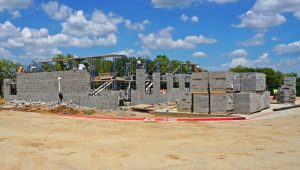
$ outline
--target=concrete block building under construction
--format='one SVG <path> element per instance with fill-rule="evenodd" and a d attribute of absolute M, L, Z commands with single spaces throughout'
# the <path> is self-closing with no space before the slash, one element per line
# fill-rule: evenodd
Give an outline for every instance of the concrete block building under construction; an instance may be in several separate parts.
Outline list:
<path fill-rule="evenodd" d="M 145 64 L 139 63 L 132 64 L 128 61 L 126 56 L 120 55 L 107 55 L 103 56 L 99 56 L 84 58 L 61 59 L 53 61 L 41 62 L 40 64 L 47 64 L 51 62 L 77 62 L 76 66 L 83 61 L 89 61 L 90 69 L 80 69 L 76 68 L 60 71 L 30 70 L 30 67 L 22 73 L 17 73 L 15 79 L 5 79 L 3 87 L 4 96 L 7 101 L 13 100 L 36 101 L 49 102 L 58 101 L 58 94 L 62 92 L 64 101 L 71 101 L 81 106 L 94 107 L 106 109 L 116 109 L 124 104 L 124 101 L 134 105 L 143 103 L 148 104 L 155 104 L 169 102 L 178 100 L 182 98 L 183 94 L 187 91 L 185 82 L 189 83 L 190 74 L 184 74 L 173 72 L 169 69 L 159 71 L 159 62 L 152 68 L 146 69 Z M 96 59 L 105 59 L 109 58 L 113 65 L 113 70 L 110 74 L 104 73 L 99 73 L 95 74 L 94 63 Z M 120 58 L 125 62 L 121 67 L 120 71 L 115 71 L 116 64 Z M 180 70 L 180 67 L 186 66 L 188 68 L 192 68 L 192 64 L 181 63 L 175 70 Z M 171 63 L 167 67 L 171 68 Z M 34 68 L 39 68 L 39 66 L 34 66 Z M 178 85 L 174 88 L 174 83 Z M 148 70 L 152 71 L 150 75 Z"/>
<path fill-rule="evenodd" d="M 268 108 L 270 104 L 269 97 L 269 93 L 266 89 L 266 79 L 264 74 L 258 73 L 244 73 L 240 74 L 228 72 L 198 72 L 194 64 L 188 63 L 183 63 L 174 70 L 160 70 L 158 62 L 154 68 L 146 69 L 144 65 L 138 63 L 132 70 L 130 67 L 135 64 L 125 62 L 123 75 L 113 71 L 110 77 L 100 73 L 95 76 L 93 64 L 94 60 L 110 57 L 114 63 L 118 58 L 125 58 L 127 56 L 113 55 L 85 58 L 76 58 L 67 60 L 66 62 L 87 60 L 91 62 L 92 68 L 82 70 L 72 69 L 60 71 L 26 72 L 17 74 L 15 79 L 5 79 L 3 88 L 5 99 L 10 100 L 41 101 L 45 102 L 58 101 L 58 94 L 62 92 L 64 101 L 72 101 L 78 105 L 83 106 L 107 109 L 116 109 L 121 106 L 126 102 L 132 105 L 143 104 L 156 104 L 177 101 L 177 110 L 181 112 L 229 114 L 227 113 L 253 113 Z M 181 67 L 190 68 L 188 72 L 183 73 Z"/>

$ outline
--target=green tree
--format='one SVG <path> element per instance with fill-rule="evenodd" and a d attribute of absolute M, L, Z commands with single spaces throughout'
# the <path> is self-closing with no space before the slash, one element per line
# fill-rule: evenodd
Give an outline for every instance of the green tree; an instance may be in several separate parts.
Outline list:
<path fill-rule="evenodd" d="M 166 55 L 157 55 L 157 56 L 154 61 L 155 63 L 159 62 L 160 64 L 160 70 L 166 72 L 169 70 L 173 69 L 171 68 L 167 68 L 168 64 L 169 66 L 170 60 Z"/>
<path fill-rule="evenodd" d="M 57 54 L 52 58 L 55 62 L 54 67 L 55 71 L 62 71 L 63 69 L 63 62 L 61 61 L 55 61 L 57 60 L 64 59 L 65 58 L 63 54 Z"/>
<path fill-rule="evenodd" d="M 297 73 L 292 73 L 294 72 L 288 73 L 283 73 L 279 71 L 275 71 L 274 69 L 270 68 L 252 68 L 240 66 L 236 66 L 238 67 L 231 68 L 230 71 L 239 73 L 248 72 L 258 72 L 266 74 L 266 81 L 267 85 L 279 85 L 283 84 L 284 77 L 296 77 L 298 76 Z"/>
<path fill-rule="evenodd" d="M 3 84 L 3 80 L 6 79 L 8 79 L 15 78 L 16 74 L 16 72 L 18 68 L 20 65 L 21 64 L 8 60 L 4 59 L 0 59 L 0 96 L 4 97 L 3 96 L 2 88 Z"/>

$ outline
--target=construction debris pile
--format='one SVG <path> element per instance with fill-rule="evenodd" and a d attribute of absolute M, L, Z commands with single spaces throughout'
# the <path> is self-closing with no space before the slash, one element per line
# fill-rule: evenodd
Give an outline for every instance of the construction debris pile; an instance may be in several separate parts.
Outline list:
<path fill-rule="evenodd" d="M 294 77 L 285 77 L 284 80 L 284 85 L 283 85 L 278 89 L 277 100 L 280 103 L 295 103 L 296 99 L 296 78 Z"/>
<path fill-rule="evenodd" d="M 13 100 L 9 102 L 6 105 L 1 107 L 1 109 L 15 110 L 19 111 L 38 112 L 43 113 L 64 114 L 88 115 L 93 112 L 93 115 L 97 115 L 116 116 L 123 116 L 124 114 L 125 113 L 121 110 L 100 109 L 94 108 L 84 107 L 76 105 L 73 101 L 67 101 L 60 104 L 56 101 L 47 102 L 35 101 L 31 101 L 17 100 Z"/>
<path fill-rule="evenodd" d="M 269 96 L 271 92 L 265 91 L 266 87 L 266 78 L 265 74 L 259 73 L 243 73 L 221 72 L 199 72 L 197 73 L 193 73 L 191 77 L 191 93 L 187 93 L 183 99 L 177 102 L 177 110 L 185 112 L 208 113 L 226 114 L 231 113 L 252 113 L 260 111 L 269 107 L 270 103 Z"/>

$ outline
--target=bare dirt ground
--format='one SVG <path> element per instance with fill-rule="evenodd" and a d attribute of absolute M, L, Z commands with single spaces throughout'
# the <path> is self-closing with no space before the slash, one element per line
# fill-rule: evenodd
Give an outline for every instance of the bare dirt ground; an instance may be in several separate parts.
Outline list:
<path fill-rule="evenodd" d="M 83 169 L 210 169 L 299 169 L 300 165 L 300 108 L 271 113 L 280 115 L 273 118 L 235 122 L 225 122 L 169 123 L 137 122 L 104 121 L 93 119 L 71 118 L 54 115 L 4 110 L 0 112 L 0 169 Z"/>

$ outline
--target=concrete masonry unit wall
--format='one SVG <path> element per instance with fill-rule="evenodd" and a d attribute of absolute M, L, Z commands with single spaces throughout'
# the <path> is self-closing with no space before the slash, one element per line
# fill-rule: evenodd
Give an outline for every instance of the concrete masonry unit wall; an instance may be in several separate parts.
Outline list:
<path fill-rule="evenodd" d="M 9 101 L 12 100 L 16 99 L 17 97 L 17 95 L 12 95 L 11 89 L 11 85 L 16 84 L 16 81 L 11 79 L 4 79 L 3 84 L 3 91 L 2 89 L 4 96 L 4 98 Z"/>
<path fill-rule="evenodd" d="M 184 98 L 186 89 L 185 86 L 185 82 L 190 80 L 189 79 L 189 75 L 185 74 L 178 74 L 174 76 L 173 73 L 166 73 L 165 75 L 167 83 L 167 90 L 165 94 L 161 94 L 160 89 L 161 76 L 160 73 L 153 73 L 152 77 L 153 81 L 152 93 L 146 95 L 145 88 L 146 77 L 147 77 L 145 69 L 137 69 L 136 72 L 136 87 L 137 89 L 132 91 L 131 94 L 131 103 L 132 105 L 143 104 L 153 104 L 164 103 L 178 100 Z M 178 80 L 179 84 L 179 88 L 175 88 L 173 87 L 174 83 L 174 78 Z"/>
<path fill-rule="evenodd" d="M 58 101 L 59 86 L 59 82 L 58 77 L 60 77 L 61 91 L 63 93 L 64 101 L 72 101 L 81 106 L 93 107 L 115 109 L 118 107 L 118 92 L 112 91 L 107 92 L 107 91 L 102 92 L 99 96 L 89 96 L 90 90 L 90 75 L 87 71 L 83 70 L 78 70 L 74 71 L 73 70 L 69 71 L 44 72 L 38 73 L 30 73 L 18 74 L 16 79 L 17 87 L 17 95 L 15 96 L 8 95 L 8 90 L 6 85 L 5 88 L 5 99 L 10 100 L 15 99 L 29 101 L 37 101 L 39 100 L 45 102 Z"/>

